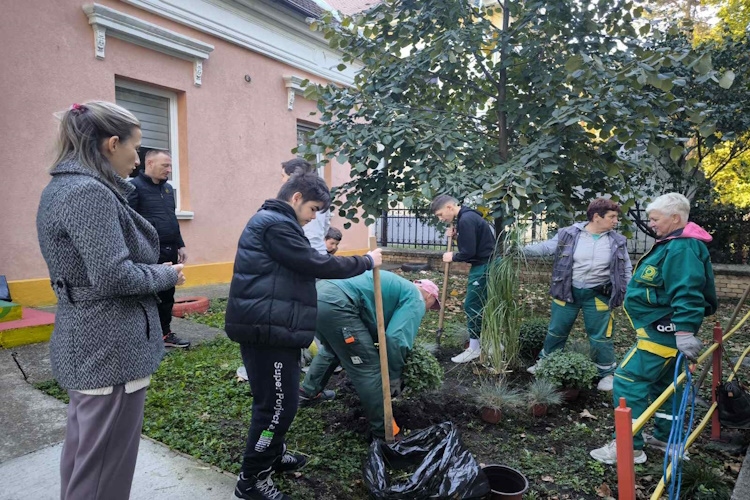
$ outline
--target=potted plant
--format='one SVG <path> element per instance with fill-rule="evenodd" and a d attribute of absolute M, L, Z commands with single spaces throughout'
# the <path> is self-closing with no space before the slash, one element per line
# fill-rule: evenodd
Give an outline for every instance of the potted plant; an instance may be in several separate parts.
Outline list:
<path fill-rule="evenodd" d="M 530 383 L 527 390 L 527 405 L 534 417 L 540 417 L 546 415 L 549 406 L 558 405 L 562 403 L 562 393 L 557 390 L 557 386 L 553 383 L 547 380 L 541 378 L 537 378 Z"/>
<path fill-rule="evenodd" d="M 581 353 L 563 350 L 555 352 L 544 358 L 536 372 L 537 378 L 544 379 L 552 383 L 561 390 L 566 401 L 575 401 L 578 397 L 580 390 L 589 387 L 598 374 L 597 367 L 590 358 Z"/>
<path fill-rule="evenodd" d="M 520 406 L 523 400 L 522 395 L 519 390 L 507 386 L 507 384 L 501 381 L 493 382 L 488 381 L 481 384 L 476 396 L 476 401 L 480 409 L 481 418 L 486 422 L 496 424 L 502 419 L 503 412 Z"/>

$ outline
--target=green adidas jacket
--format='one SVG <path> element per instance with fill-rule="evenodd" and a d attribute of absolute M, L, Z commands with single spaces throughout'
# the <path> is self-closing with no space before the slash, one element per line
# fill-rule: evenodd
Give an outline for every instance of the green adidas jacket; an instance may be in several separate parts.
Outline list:
<path fill-rule="evenodd" d="M 704 318 L 715 313 L 718 303 L 715 289 L 714 276 L 708 250 L 705 243 L 711 241 L 711 236 L 699 226 L 693 223 L 688 223 L 681 234 L 658 240 L 647 254 L 640 259 L 634 270 L 632 278 L 627 288 L 624 307 L 635 329 L 643 328 L 660 319 L 670 317 L 677 331 L 697 333 Z"/>

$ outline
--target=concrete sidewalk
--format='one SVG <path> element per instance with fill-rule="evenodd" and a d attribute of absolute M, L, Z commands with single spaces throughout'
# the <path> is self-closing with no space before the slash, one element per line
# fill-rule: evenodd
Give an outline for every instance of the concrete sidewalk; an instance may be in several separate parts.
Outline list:
<path fill-rule="evenodd" d="M 0 494 L 0 500 L 51 500 L 60 498 L 59 462 L 66 422 L 66 405 L 34 388 L 32 384 L 52 378 L 49 359 L 49 345 L 45 343 L 22 346 L 9 350 L 0 349 L 0 393 L 2 400 L 0 407 Z M 130 499 L 134 500 L 199 499 L 211 500 L 232 498 L 236 477 L 172 450 L 158 442 L 142 437 Z M 189 340 L 195 345 L 223 334 L 224 331 L 174 317 L 173 329 L 180 336 Z M 199 295 L 211 297 L 226 297 L 228 284 L 204 287 L 187 288 L 177 293 L 182 296 Z"/>

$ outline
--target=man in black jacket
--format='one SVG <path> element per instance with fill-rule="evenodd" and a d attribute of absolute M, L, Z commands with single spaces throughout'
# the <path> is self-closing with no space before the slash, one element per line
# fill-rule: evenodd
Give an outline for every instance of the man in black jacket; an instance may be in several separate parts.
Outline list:
<path fill-rule="evenodd" d="M 235 491 L 236 498 L 259 500 L 291 500 L 273 485 L 271 473 L 297 470 L 306 463 L 305 456 L 286 452 L 284 437 L 295 416 L 299 402 L 300 349 L 309 346 L 315 334 L 317 306 L 316 279 L 341 279 L 353 277 L 381 264 L 381 251 L 377 249 L 364 256 L 340 257 L 320 254 L 311 247 L 302 228 L 330 205 L 330 193 L 324 181 L 313 173 L 296 173 L 283 185 L 276 198 L 267 200 L 245 227 L 239 241 L 227 306 L 225 329 L 229 338 L 239 343 L 241 354 L 253 395 L 252 416 L 242 465 Z"/>
<path fill-rule="evenodd" d="M 159 235 L 160 245 L 160 253 L 158 263 L 184 264 L 188 258 L 175 212 L 176 206 L 173 188 L 167 181 L 172 170 L 172 159 L 169 151 L 151 149 L 145 155 L 145 169 L 131 182 L 136 189 L 127 197 L 130 206 L 153 225 Z M 158 309 L 164 343 L 165 347 L 189 348 L 190 343 L 176 336 L 171 330 L 172 309 L 174 304 L 175 287 L 158 293 L 160 301 Z"/>
<path fill-rule="evenodd" d="M 451 196 L 443 194 L 436 197 L 431 204 L 431 210 L 441 221 L 449 223 L 456 219 L 455 229 L 448 236 L 456 238 L 459 252 L 444 252 L 443 262 L 466 262 L 471 264 L 468 278 L 464 309 L 467 316 L 467 321 L 469 336 L 469 346 L 465 351 L 450 359 L 456 363 L 464 363 L 477 359 L 480 355 L 480 337 L 482 326 L 483 305 L 486 299 L 486 285 L 488 270 L 488 264 L 495 249 L 495 237 L 490 225 L 478 211 L 459 206 L 457 200 Z"/>

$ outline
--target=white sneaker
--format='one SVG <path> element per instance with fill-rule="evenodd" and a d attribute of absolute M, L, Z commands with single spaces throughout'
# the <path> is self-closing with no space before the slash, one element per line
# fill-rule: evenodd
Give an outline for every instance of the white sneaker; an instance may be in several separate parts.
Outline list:
<path fill-rule="evenodd" d="M 613 390 L 613 386 L 614 376 L 611 374 L 602 378 L 597 385 L 597 389 L 600 391 L 608 392 Z"/>
<path fill-rule="evenodd" d="M 237 378 L 243 381 L 248 381 L 248 378 L 246 369 L 244 365 L 242 366 L 241 366 L 237 369 L 236 374 Z"/>
<path fill-rule="evenodd" d="M 535 364 L 527 368 L 527 372 L 533 375 L 535 375 L 536 372 L 540 365 L 541 361 L 537 361 Z"/>
<path fill-rule="evenodd" d="M 643 432 L 642 435 L 645 444 L 658 449 L 666 453 L 669 447 L 668 443 L 660 440 L 656 438 L 652 435 L 645 432 Z M 683 460 L 688 461 L 690 460 L 688 453 L 688 450 L 684 450 L 683 455 Z"/>
<path fill-rule="evenodd" d="M 607 464 L 615 464 L 617 461 L 617 456 L 616 441 L 612 441 L 603 447 L 590 451 L 590 456 L 600 462 Z M 646 454 L 641 450 L 634 450 L 634 464 L 640 464 L 646 462 L 647 458 Z"/>
<path fill-rule="evenodd" d="M 474 360 L 480 357 L 481 350 L 479 349 L 474 350 L 469 348 L 463 352 L 451 358 L 451 361 L 455 363 L 466 363 Z"/>
<path fill-rule="evenodd" d="M 301 368 L 301 372 L 306 373 L 308 372 L 310 367 L 309 366 L 305 366 Z"/>

